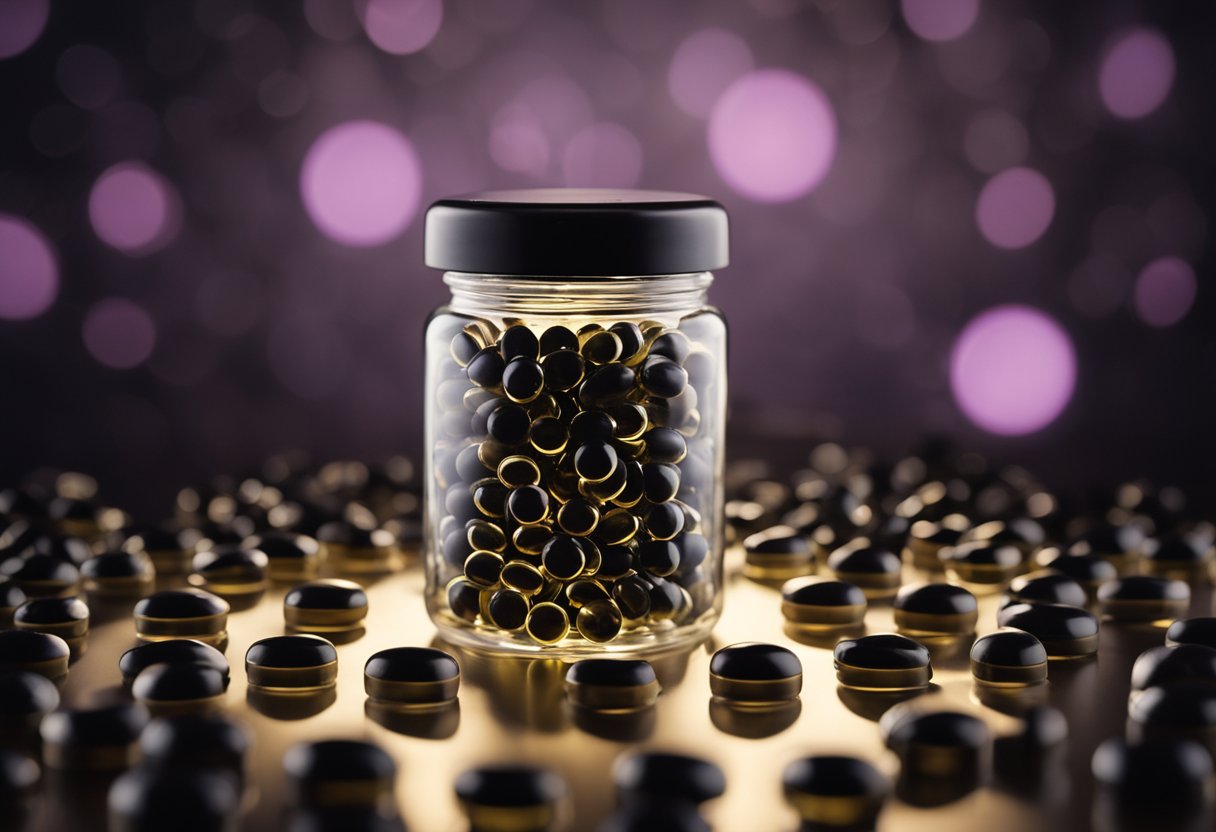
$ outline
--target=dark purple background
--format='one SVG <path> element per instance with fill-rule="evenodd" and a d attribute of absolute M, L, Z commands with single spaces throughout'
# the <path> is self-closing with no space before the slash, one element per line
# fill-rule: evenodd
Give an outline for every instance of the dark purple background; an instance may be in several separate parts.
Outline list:
<path fill-rule="evenodd" d="M 0 320 L 0 481 L 11 481 L 40 464 L 86 469 L 103 479 L 103 495 L 118 502 L 166 506 L 164 489 L 220 471 L 249 468 L 270 452 L 300 446 L 320 456 L 375 457 L 420 450 L 421 326 L 446 293 L 438 275 L 421 267 L 422 209 L 436 197 L 475 189 L 570 184 L 613 184 L 705 192 L 732 212 L 733 260 L 712 291 L 732 326 L 732 431 L 742 446 L 801 458 L 814 435 L 899 452 L 931 433 L 1030 467 L 1062 487 L 1148 476 L 1213 496 L 1212 386 L 1216 356 L 1209 275 L 1216 6 L 1190 2 L 984 2 L 976 24 L 956 40 L 930 43 L 909 28 L 896 1 L 605 0 L 598 2 L 447 0 L 436 38 L 416 54 L 392 55 L 370 42 L 351 1 L 58 3 L 32 48 L 0 62 L 0 211 L 36 225 L 58 254 L 59 293 L 47 312 L 25 320 Z M 707 123 L 674 103 L 667 74 L 681 42 L 706 26 L 731 31 L 750 49 L 754 67 L 790 69 L 823 90 L 840 126 L 828 177 L 808 194 L 772 204 L 735 192 L 707 149 Z M 951 395 L 948 364 L 953 340 L 974 315 L 1005 302 L 1034 305 L 1064 326 L 1077 352 L 1077 389 L 1060 418 L 1020 438 L 995 436 L 968 422 Z M 305 153 L 324 130 L 353 118 L 383 121 L 409 138 L 422 164 L 420 203 L 405 231 L 381 245 L 356 248 L 325 238 L 301 203 L 299 180 Z M 977 229 L 973 207 L 992 170 L 978 170 L 964 140 L 975 116 L 993 108 L 1013 115 L 1028 139 L 1015 161 L 1043 173 L 1054 189 L 1055 213 L 1045 235 L 1024 249 L 995 248 Z M 158 172 L 180 195 L 181 231 L 159 250 L 133 256 L 106 245 L 89 224 L 89 190 L 108 167 L 135 160 Z M 1141 25 L 1165 36 L 1177 66 L 1165 101 L 1144 119 L 1119 119 L 1104 109 L 1097 84 L 1103 57 L 1122 34 Z M 151 354 L 129 370 L 102 366 L 81 336 L 95 305 L 115 296 L 135 303 L 156 329 Z M 1194 307 L 1173 327 L 1149 327 L 1136 316 L 1131 285 L 1145 264 L 1166 255 L 1192 263 L 1200 285 Z M 504 107 L 524 90 L 551 155 L 530 173 L 505 171 L 489 150 Z M 560 158 L 580 129 L 606 122 L 635 137 L 641 164 L 608 148 L 590 183 L 585 160 Z M 1101 267 L 1089 283 L 1077 277 L 1078 266 L 1096 256 Z M 90 61 L 63 58 L 80 43 L 98 47 Z"/>

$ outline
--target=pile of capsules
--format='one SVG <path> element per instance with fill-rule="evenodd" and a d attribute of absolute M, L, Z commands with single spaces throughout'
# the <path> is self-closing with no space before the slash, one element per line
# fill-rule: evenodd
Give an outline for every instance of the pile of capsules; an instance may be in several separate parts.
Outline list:
<path fill-rule="evenodd" d="M 519 322 L 500 330 L 489 321 L 475 320 L 457 332 L 438 371 L 435 464 L 437 498 L 431 506 L 447 607 L 456 620 L 502 632 L 524 634 L 536 643 L 550 645 L 570 636 L 598 643 L 613 641 L 622 633 L 694 620 L 715 602 L 714 570 L 700 568 L 711 550 L 703 514 L 713 507 L 717 452 L 712 423 L 703 423 L 697 403 L 714 394 L 714 358 L 696 346 L 683 331 L 649 323 L 590 324 L 576 331 L 554 324 L 539 333 Z"/>

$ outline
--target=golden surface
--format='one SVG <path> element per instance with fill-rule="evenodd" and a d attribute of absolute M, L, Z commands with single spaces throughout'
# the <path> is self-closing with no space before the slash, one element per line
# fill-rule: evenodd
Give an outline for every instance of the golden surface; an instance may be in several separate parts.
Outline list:
<path fill-rule="evenodd" d="M 656 706 L 633 715 L 599 715 L 574 712 L 563 700 L 564 665 L 558 661 L 486 658 L 455 651 L 463 670 L 458 706 L 413 714 L 366 709 L 362 667 L 370 654 L 388 647 L 438 644 L 422 600 L 422 572 L 415 559 L 407 571 L 369 584 L 369 612 L 363 636 L 340 646 L 337 692 L 270 702 L 248 695 L 243 656 L 254 640 L 285 632 L 281 602 L 287 585 L 272 588 L 255 606 L 230 613 L 226 654 L 232 666 L 225 710 L 252 731 L 254 742 L 248 766 L 250 787 L 242 829 L 279 829 L 287 791 L 281 765 L 285 750 L 299 741 L 328 738 L 367 738 L 382 745 L 399 763 L 396 801 L 411 831 L 438 832 L 465 828 L 452 786 L 458 773 L 477 763 L 526 760 L 550 766 L 564 776 L 572 793 L 570 830 L 592 830 L 614 803 L 609 771 L 618 754 L 636 747 L 677 750 L 710 757 L 726 770 L 728 790 L 703 810 L 717 830 L 795 830 L 795 815 L 782 798 L 781 773 L 789 760 L 812 753 L 845 753 L 867 758 L 893 774 L 896 762 L 882 744 L 876 720 L 895 697 L 838 690 L 829 637 L 785 631 L 778 590 L 741 577 L 742 552 L 728 552 L 725 611 L 711 641 L 688 654 L 654 661 L 663 690 Z M 948 806 L 924 810 L 890 799 L 879 822 L 880 830 L 1007 830 L 1088 828 L 1091 800 L 1089 761 L 1097 742 L 1124 731 L 1130 667 L 1141 650 L 1163 643 L 1164 630 L 1148 626 L 1103 623 L 1098 658 L 1051 664 L 1049 688 L 1036 691 L 1067 713 L 1071 732 L 1068 769 L 1051 776 L 1047 793 L 1026 801 L 992 786 Z M 804 671 L 803 695 L 791 705 L 767 711 L 735 709 L 710 700 L 708 664 L 713 650 L 731 643 L 757 640 L 786 645 L 800 657 Z M 130 607 L 112 603 L 94 606 L 89 652 L 75 663 L 62 690 L 65 704 L 83 705 L 122 689 L 117 657 L 136 642 Z M 49 771 L 28 829 L 104 829 L 105 782 L 98 775 L 82 781 Z M 1000 735 L 1017 727 L 1017 720 L 979 704 L 968 669 L 969 640 L 934 643 L 933 695 L 952 707 L 980 715 Z M 869 633 L 892 630 L 891 606 L 873 602 L 865 620 Z M 979 632 L 994 631 L 999 595 L 980 598 Z M 1210 591 L 1197 591 L 1190 613 L 1212 615 Z M 989 694 L 995 704 L 1018 702 L 1011 693 Z M 905 581 L 926 576 L 905 568 Z"/>

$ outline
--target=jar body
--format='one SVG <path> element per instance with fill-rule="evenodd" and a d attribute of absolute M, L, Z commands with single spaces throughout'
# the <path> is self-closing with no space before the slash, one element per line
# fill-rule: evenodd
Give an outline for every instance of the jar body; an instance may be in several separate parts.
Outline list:
<path fill-rule="evenodd" d="M 704 299 L 712 277 L 707 273 L 628 278 L 534 278 L 447 273 L 453 301 L 432 314 L 426 330 L 426 465 L 425 594 L 429 613 L 446 640 L 473 649 L 561 656 L 660 652 L 695 643 L 706 637 L 720 614 L 722 599 L 722 481 L 726 392 L 726 326 L 720 314 Z"/>

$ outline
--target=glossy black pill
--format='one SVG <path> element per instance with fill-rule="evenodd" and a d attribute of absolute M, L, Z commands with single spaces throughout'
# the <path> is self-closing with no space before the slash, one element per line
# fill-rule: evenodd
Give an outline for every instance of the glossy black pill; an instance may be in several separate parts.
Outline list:
<path fill-rule="evenodd" d="M 648 574 L 660 577 L 664 577 L 674 574 L 680 565 L 679 558 L 680 554 L 678 546 L 669 540 L 653 540 L 640 544 L 637 554 L 638 563 Z"/>
<path fill-rule="evenodd" d="M 796 655 L 786 648 L 770 644 L 753 642 L 733 645 L 722 648 L 715 653 L 710 662 L 710 688 L 713 695 L 744 704 L 759 704 L 784 701 L 798 696 L 802 686 L 802 666 Z"/>
<path fill-rule="evenodd" d="M 361 626 L 368 613 L 368 599 L 365 590 L 355 582 L 337 579 L 328 579 L 297 585 L 286 593 L 283 604 L 285 621 L 289 629 L 306 632 L 322 633 L 327 632 L 345 632 Z"/>
<path fill-rule="evenodd" d="M 516 590 L 503 588 L 494 592 L 487 604 L 487 610 L 490 623 L 502 630 L 511 631 L 522 629 L 525 624 L 530 607 L 527 597 Z"/>
<path fill-rule="evenodd" d="M 696 805 L 721 796 L 726 790 L 725 774 L 718 765 L 702 758 L 683 754 L 656 752 L 639 752 L 620 757 L 614 765 L 612 775 L 619 799 L 623 803 L 635 798 L 646 798 L 663 801 L 681 801 Z"/>
<path fill-rule="evenodd" d="M 134 763 L 138 756 L 138 739 L 149 718 L 147 710 L 134 702 L 96 707 L 57 711 L 46 716 L 41 723 L 40 732 L 43 742 L 43 759 L 45 764 L 56 769 L 114 771 L 126 768 Z"/>
<path fill-rule="evenodd" d="M 83 589 L 88 592 L 104 596 L 136 596 L 144 594 L 153 584 L 155 573 L 150 557 L 141 552 L 109 551 L 97 555 L 85 561 L 80 567 Z"/>
<path fill-rule="evenodd" d="M 455 459 L 456 472 L 461 481 L 468 482 L 475 482 L 493 475 L 494 472 L 483 464 L 478 454 L 480 448 L 479 444 L 472 444 L 465 447 L 458 452 Z"/>
<path fill-rule="evenodd" d="M 665 463 L 650 463 L 643 465 L 643 489 L 645 498 L 653 503 L 664 503 L 672 499 L 677 495 L 680 485 L 680 471 L 677 466 Z"/>
<path fill-rule="evenodd" d="M 932 635 L 938 634 L 947 635 L 973 633 L 978 617 L 978 604 L 974 595 L 965 588 L 949 584 L 929 583 L 902 587 L 893 601 L 895 623 L 900 630 L 908 633 Z"/>
<path fill-rule="evenodd" d="M 905 705 L 890 709 L 879 723 L 886 745 L 900 758 L 901 770 L 897 791 L 903 799 L 918 805 L 940 805 L 965 796 L 979 786 L 984 778 L 986 751 L 991 744 L 991 734 L 984 722 L 976 717 L 958 712 L 942 711 L 919 713 Z"/>
<path fill-rule="evenodd" d="M 1095 616 L 1082 608 L 1055 604 L 1017 604 L 1001 609 L 998 614 L 998 624 L 1003 627 L 1010 627 L 1031 633 L 1042 642 L 1051 659 L 1078 658 L 1095 654 L 1098 646 L 1098 622 Z"/>
<path fill-rule="evenodd" d="M 498 388 L 502 385 L 503 375 L 506 364 L 501 354 L 496 347 L 486 347 L 478 352 L 468 363 L 465 369 L 469 380 L 477 386 L 488 389 Z"/>
<path fill-rule="evenodd" d="M 532 422 L 529 428 L 527 438 L 529 443 L 537 452 L 550 456 L 561 453 L 566 447 L 569 441 L 569 435 L 566 426 L 558 419 L 554 417 L 541 417 Z"/>
<path fill-rule="evenodd" d="M 332 643 L 317 636 L 300 634 L 268 637 L 253 643 L 245 654 L 245 668 L 250 686 L 271 690 L 314 690 L 334 685 L 337 677 L 337 652 Z"/>
<path fill-rule="evenodd" d="M 821 755 L 797 759 L 786 766 L 781 777 L 785 798 L 797 812 L 801 821 L 812 829 L 872 829 L 891 790 L 889 779 L 867 762 L 856 757 Z"/>
<path fill-rule="evenodd" d="M 1151 648 L 1141 653 L 1133 665 L 1131 676 L 1131 688 L 1133 692 L 1145 690 L 1146 688 L 1180 682 L 1202 683 L 1216 687 L 1216 649 L 1198 644 L 1182 644 L 1174 646 L 1162 646 Z"/>
<path fill-rule="evenodd" d="M 617 403 L 633 390 L 636 378 L 634 371 L 630 368 L 620 364 L 609 364 L 596 369 L 588 375 L 579 388 L 579 399 L 585 406 L 602 406 Z"/>
<path fill-rule="evenodd" d="M 169 663 L 200 664 L 210 667 L 220 673 L 227 684 L 229 676 L 229 663 L 223 654 L 216 648 L 202 642 L 190 639 L 174 639 L 144 644 L 129 649 L 122 654 L 117 664 L 126 684 L 131 684 L 144 669 L 156 664 Z"/>
<path fill-rule="evenodd" d="M 619 322 L 609 327 L 609 331 L 615 334 L 621 343 L 621 350 L 618 360 L 624 363 L 630 363 L 640 352 L 644 344 L 644 336 L 637 324 L 630 322 Z"/>
<path fill-rule="evenodd" d="M 551 391 L 564 392 L 574 389 L 583 381 L 586 371 L 585 363 L 583 357 L 577 352 L 565 350 L 560 350 L 547 355 L 541 362 L 540 366 L 544 387 Z"/>
<path fill-rule="evenodd" d="M 539 352 L 540 356 L 546 356 L 558 350 L 578 351 L 580 345 L 577 335 L 565 326 L 556 325 L 547 328 L 541 335 L 539 339 Z"/>
<path fill-rule="evenodd" d="M 523 524 L 533 524 L 540 523 L 548 516 L 549 508 L 549 495 L 539 486 L 531 485 L 518 488 L 511 490 L 506 503 L 506 507 L 512 518 Z"/>
<path fill-rule="evenodd" d="M 621 340 L 615 333 L 608 330 L 603 330 L 592 334 L 582 343 L 581 354 L 593 365 L 604 365 L 616 361 L 620 358 L 623 347 Z"/>
<path fill-rule="evenodd" d="M 214 714 L 182 714 L 155 719 L 149 723 L 140 736 L 140 747 L 145 764 L 158 767 L 165 766 L 176 770 L 221 769 L 232 772 L 239 777 L 243 775 L 245 758 L 250 748 L 249 732 L 223 715 Z"/>
<path fill-rule="evenodd" d="M 1216 617 L 1198 617 L 1178 620 L 1171 624 L 1166 633 L 1166 645 L 1191 644 L 1198 644 L 1210 647 L 1216 648 Z"/>
<path fill-rule="evenodd" d="M 668 463 L 674 464 L 680 462 L 686 457 L 688 448 L 685 437 L 674 429 L 666 427 L 657 427 L 645 432 L 644 437 L 649 462 Z"/>
<path fill-rule="evenodd" d="M 509 361 L 521 357 L 535 360 L 539 354 L 539 340 L 528 326 L 521 324 L 516 324 L 505 329 L 499 339 L 499 345 L 504 360 Z"/>
<path fill-rule="evenodd" d="M 600 512 L 595 506 L 583 499 L 572 499 L 559 508 L 556 517 L 557 524 L 561 530 L 567 534 L 581 537 L 592 533 L 596 528 L 600 520 Z"/>
<path fill-rule="evenodd" d="M 210 665 L 202 663 L 174 662 L 153 665 L 142 670 L 131 685 L 131 692 L 136 701 L 147 707 L 153 716 L 162 716 L 181 713 L 207 713 L 221 706 L 228 680 L 226 675 Z"/>
<path fill-rule="evenodd" d="M 156 641 L 171 638 L 193 638 L 216 646 L 226 641 L 226 627 L 229 604 L 218 596 L 199 590 L 165 590 L 143 598 L 133 607 L 137 637 L 145 641 Z"/>
<path fill-rule="evenodd" d="M 526 441 L 531 424 L 531 419 L 527 411 L 521 405 L 508 403 L 497 405 L 489 414 L 486 421 L 486 431 L 490 437 L 496 441 L 509 446 L 517 446 Z"/>
<path fill-rule="evenodd" d="M 440 650 L 421 647 L 399 647 L 380 651 L 370 657 L 364 667 L 364 685 L 366 694 L 374 700 L 403 706 L 432 705 L 453 701 L 457 696 L 460 680 L 460 666 L 452 656 Z"/>
<path fill-rule="evenodd" d="M 470 828 L 479 832 L 538 832 L 552 827 L 559 815 L 560 805 L 567 793 L 565 782 L 556 774 L 546 769 L 522 764 L 483 765 L 464 771 L 455 780 L 454 789 L 460 805 L 468 819 Z"/>
<path fill-rule="evenodd" d="M 531 596 L 541 591 L 544 585 L 544 576 L 536 567 L 529 563 L 520 560 L 507 562 L 500 573 L 500 580 L 505 587 L 512 589 L 526 596 Z"/>
<path fill-rule="evenodd" d="M 881 597 L 894 595 L 901 581 L 902 562 L 898 555 L 883 547 L 854 543 L 850 543 L 836 550 L 829 556 L 827 564 L 837 578 L 848 581 L 858 586 L 870 597 Z"/>
<path fill-rule="evenodd" d="M 1087 588 L 1095 589 L 1107 581 L 1115 579 L 1118 575 L 1118 570 L 1111 562 L 1094 555 L 1075 555 L 1061 554 L 1048 562 L 1045 568 L 1071 578 Z"/>
<path fill-rule="evenodd" d="M 842 628 L 858 624 L 863 620 L 867 607 L 867 601 L 863 592 L 856 586 L 847 582 L 807 577 L 789 580 L 782 586 L 782 612 L 786 620 L 796 625 L 817 628 Z"/>
<path fill-rule="evenodd" d="M 640 577 L 634 575 L 621 578 L 614 582 L 611 592 L 612 598 L 626 619 L 635 621 L 643 619 L 650 613 L 652 604 L 651 586 Z"/>
<path fill-rule="evenodd" d="M 78 568 L 72 563 L 50 555 L 35 554 L 27 557 L 9 559 L 2 567 L 4 575 L 30 598 L 68 594 L 73 590 L 79 578 Z"/>
<path fill-rule="evenodd" d="M 472 486 L 472 503 L 477 512 L 492 518 L 505 518 L 509 510 L 509 499 L 513 491 L 496 478 L 479 481 Z M 457 521 L 466 523 L 470 520 L 479 518 L 472 516 L 475 512 L 464 512 L 459 515 L 453 515 Z M 521 512 L 528 510 L 529 501 L 535 502 L 535 494 L 521 499 L 519 504 Z M 544 505 L 547 505 L 547 495 L 544 495 Z"/>
<path fill-rule="evenodd" d="M 683 364 L 691 350 L 691 345 L 686 335 L 678 330 L 667 330 L 653 339 L 648 353 L 653 356 L 662 356 L 678 364 Z"/>
<path fill-rule="evenodd" d="M 642 362 L 639 378 L 642 387 L 650 394 L 664 398 L 673 398 L 684 392 L 688 382 L 688 373 L 677 363 L 661 356 L 651 355 Z"/>
<path fill-rule="evenodd" d="M 464 564 L 464 574 L 467 580 L 481 588 L 492 588 L 498 586 L 504 563 L 503 558 L 496 553 L 485 551 L 476 551 L 469 555 Z"/>
<path fill-rule="evenodd" d="M 70 654 L 70 648 L 65 640 L 54 635 L 26 630 L 0 631 L 0 671 L 26 671 L 36 673 L 54 681 L 60 679 L 67 673 Z"/>
<path fill-rule="evenodd" d="M 616 428 L 615 420 L 605 411 L 597 410 L 584 410 L 576 415 L 570 422 L 570 439 L 577 445 L 589 443 L 607 443 L 613 438 Z"/>
<path fill-rule="evenodd" d="M 929 652 L 923 645 L 909 638 L 895 634 L 875 634 L 840 641 L 834 648 L 834 661 L 839 682 L 844 686 L 864 690 L 907 690 L 927 687 L 932 677 Z"/>
<path fill-rule="evenodd" d="M 567 698 L 574 705 L 594 710 L 621 711 L 643 708 L 653 705 L 659 695 L 660 687 L 653 668 L 647 661 L 623 659 L 585 659 L 572 664 L 565 674 L 565 689 Z"/>
<path fill-rule="evenodd" d="M 789 526 L 775 526 L 748 536 L 743 541 L 745 553 L 744 573 L 750 577 L 763 580 L 781 580 L 806 575 L 814 570 L 814 554 L 809 538 Z"/>
<path fill-rule="evenodd" d="M 17 629 L 56 635 L 68 642 L 70 646 L 75 646 L 89 631 L 89 607 L 77 597 L 66 598 L 37 598 L 29 600 L 14 612 L 13 623 Z"/>
<path fill-rule="evenodd" d="M 651 584 L 651 610 L 650 615 L 653 620 L 666 620 L 678 618 L 686 612 L 692 602 L 688 591 L 674 581 L 651 575 L 648 579 Z"/>
<path fill-rule="evenodd" d="M 618 464 L 618 457 L 614 448 L 606 442 L 589 441 L 579 446 L 573 457 L 574 469 L 579 477 L 594 482 L 605 480 L 613 473 Z"/>
<path fill-rule="evenodd" d="M 232 776 L 218 771 L 179 771 L 141 767 L 125 773 L 115 780 L 108 793 L 109 829 L 113 832 L 151 832 L 172 828 L 188 828 L 197 832 L 225 832 L 231 828 L 240 806 L 239 786 Z"/>
<path fill-rule="evenodd" d="M 1048 654 L 1042 643 L 1033 634 L 1021 630 L 1005 629 L 981 636 L 973 644 L 970 653 L 970 663 L 971 673 L 977 682 L 993 685 L 1031 685 L 1040 683 L 1048 679 Z"/>
<path fill-rule="evenodd" d="M 458 617 L 470 622 L 474 621 L 480 613 L 480 597 L 481 589 L 461 576 L 451 580 L 446 588 L 446 593 L 449 609 Z"/>
<path fill-rule="evenodd" d="M 1014 603 L 1037 603 L 1060 604 L 1075 606 L 1084 606 L 1088 601 L 1088 594 L 1078 582 L 1067 576 L 1050 572 L 1037 572 L 1017 577 L 1011 581 L 1007 591 L 1008 599 Z"/>
<path fill-rule="evenodd" d="M 570 628 L 570 624 L 568 614 L 563 608 L 552 602 L 543 602 L 533 605 L 530 609 L 525 622 L 525 630 L 532 639 L 538 643 L 547 645 L 557 643 L 568 635 Z"/>
<path fill-rule="evenodd" d="M 0 725 L 22 729 L 36 727 L 43 717 L 56 709 L 60 703 L 60 694 L 54 683 L 42 675 L 28 671 L 9 670 L 0 672 Z"/>
<path fill-rule="evenodd" d="M 585 551 L 582 544 L 575 538 L 565 535 L 555 535 L 544 547 L 541 554 L 542 564 L 546 573 L 559 580 L 569 580 L 579 575 L 585 567 Z"/>
<path fill-rule="evenodd" d="M 710 832 L 711 828 L 694 806 L 682 801 L 668 801 L 656 799 L 635 800 L 623 804 L 597 828 L 597 832 L 654 832 L 658 830 L 665 832 Z"/>
<path fill-rule="evenodd" d="M 606 643 L 618 637 L 623 625 L 623 617 L 621 612 L 613 601 L 605 599 L 593 601 L 582 606 L 575 617 L 575 626 L 579 634 L 588 641 L 595 643 Z"/>
<path fill-rule="evenodd" d="M 449 346 L 449 352 L 454 361 L 461 367 L 466 367 L 472 359 L 482 347 L 481 343 L 468 332 L 462 331 L 454 336 Z"/>
<path fill-rule="evenodd" d="M 963 543 L 957 546 L 943 548 L 938 554 L 951 580 L 976 585 L 974 591 L 984 590 L 994 592 L 1011 579 L 1022 569 L 1024 558 L 1022 550 L 1015 546 L 995 544 L 985 540 Z"/>
<path fill-rule="evenodd" d="M 675 501 L 651 505 L 645 512 L 643 519 L 643 523 L 648 534 L 657 541 L 668 541 L 680 534 L 685 527 L 686 519 L 683 506 Z"/>
<path fill-rule="evenodd" d="M 195 556 L 192 563 L 193 573 L 190 579 L 192 583 L 220 596 L 239 596 L 263 592 L 267 587 L 269 575 L 269 561 L 265 553 L 255 549 L 246 549 L 235 546 L 224 546 L 201 552 Z"/>
<path fill-rule="evenodd" d="M 1190 587 L 1183 581 L 1152 576 L 1127 576 L 1104 583 L 1098 590 L 1097 595 L 1100 614 L 1113 620 L 1134 621 L 1163 621 L 1177 618 L 1185 614 L 1189 607 L 1191 595 Z"/>
<path fill-rule="evenodd" d="M 392 794 L 397 767 L 392 757 L 377 745 L 364 741 L 335 739 L 300 743 L 288 749 L 282 762 L 289 782 L 292 801 L 296 806 L 319 807 L 350 805 L 377 805 Z"/>
<path fill-rule="evenodd" d="M 530 402 L 537 398 L 545 386 L 545 377 L 540 364 L 530 358 L 520 357 L 511 360 L 504 369 L 502 376 L 502 386 L 508 398 L 517 403 L 525 403 Z"/>
<path fill-rule="evenodd" d="M 1147 739 L 1131 743 L 1120 738 L 1111 738 L 1102 743 L 1094 752 L 1091 767 L 1099 792 L 1098 817 L 1108 813 L 1112 820 L 1149 820 L 1158 829 L 1171 828 L 1174 821 L 1210 803 L 1209 792 L 1213 768 L 1212 756 L 1196 741 L 1177 739 Z M 1113 822 L 1106 828 L 1117 828 Z"/>

